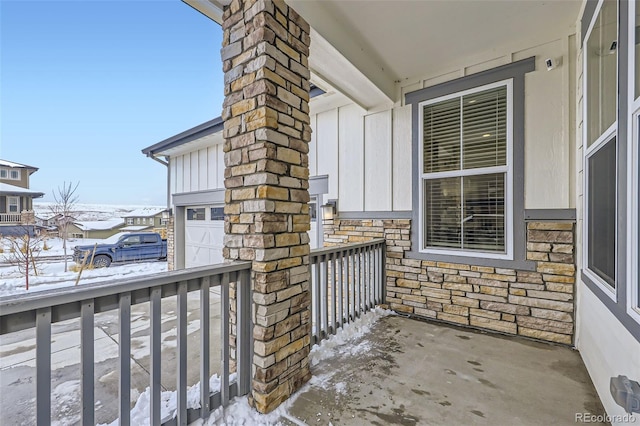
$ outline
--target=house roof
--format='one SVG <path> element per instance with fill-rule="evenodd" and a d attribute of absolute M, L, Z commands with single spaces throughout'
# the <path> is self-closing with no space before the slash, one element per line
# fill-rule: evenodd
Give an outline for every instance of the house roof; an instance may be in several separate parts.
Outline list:
<path fill-rule="evenodd" d="M 84 231 L 99 230 L 110 230 L 118 227 L 124 224 L 124 219 L 110 219 L 112 220 L 96 221 L 79 221 L 74 223 L 78 228 Z"/>
<path fill-rule="evenodd" d="M 205 136 L 220 132 L 224 129 L 224 122 L 222 117 L 216 117 L 216 118 L 184 131 L 176 135 L 143 149 L 142 152 L 148 156 L 153 156 L 159 153 L 178 146 L 183 145 L 189 142 L 197 140 Z"/>
<path fill-rule="evenodd" d="M 34 191 L 5 183 L 0 183 L 0 193 L 8 195 L 28 195 L 33 198 L 37 198 L 41 197 L 45 194 L 41 192 Z"/>
<path fill-rule="evenodd" d="M 135 225 L 133 226 L 128 226 L 121 228 L 121 231 L 132 232 L 140 231 L 148 229 L 152 226 L 150 225 Z"/>
<path fill-rule="evenodd" d="M 163 208 L 142 208 L 134 210 L 130 212 L 123 216 L 124 218 L 139 217 L 152 217 L 161 213 L 167 208 L 161 207 Z"/>
<path fill-rule="evenodd" d="M 36 171 L 39 169 L 36 167 L 27 165 L 13 162 L 6 160 L 0 159 L 0 166 L 8 167 L 13 168 L 22 168 L 31 169 L 31 173 Z"/>
<path fill-rule="evenodd" d="M 213 119 L 189 129 L 146 148 L 142 149 L 142 153 L 150 157 L 157 155 L 164 155 L 163 153 L 169 150 L 203 138 L 207 136 L 222 132 L 224 128 L 224 121 L 221 116 Z M 326 92 L 315 85 L 311 85 L 309 92 L 310 98 L 318 97 Z"/>

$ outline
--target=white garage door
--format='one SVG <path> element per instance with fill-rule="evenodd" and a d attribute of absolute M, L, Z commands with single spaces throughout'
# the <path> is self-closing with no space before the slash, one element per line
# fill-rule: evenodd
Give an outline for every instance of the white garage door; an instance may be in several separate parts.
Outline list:
<path fill-rule="evenodd" d="M 223 263 L 223 255 L 222 255 L 224 232 L 224 214 L 222 206 L 195 206 L 186 208 L 185 223 L 185 267 L 188 268 Z"/>

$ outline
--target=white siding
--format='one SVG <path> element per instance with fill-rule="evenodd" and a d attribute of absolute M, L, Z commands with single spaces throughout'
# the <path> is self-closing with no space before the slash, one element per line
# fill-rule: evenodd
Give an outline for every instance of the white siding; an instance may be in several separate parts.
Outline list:
<path fill-rule="evenodd" d="M 340 211 L 363 211 L 364 207 L 364 157 L 363 110 L 355 105 L 339 108 L 339 143 L 339 194 L 338 198 Z"/>
<path fill-rule="evenodd" d="M 610 377 L 625 375 L 635 381 L 640 377 L 640 344 L 580 278 L 580 271 L 577 275 L 576 306 L 576 346 L 579 350 L 592 381 L 608 415 L 625 415 L 624 410 L 614 402 L 609 389 Z M 576 175 L 575 180 L 577 217 L 576 234 L 576 268 L 579 272 L 583 266 L 584 246 L 583 222 L 584 214 L 583 204 L 584 200 L 583 145 L 583 55 L 578 45 L 575 66 L 575 87 L 576 95 L 575 165 Z M 579 43 L 574 38 L 572 43 Z M 635 414 L 636 421 L 640 416 Z"/>
<path fill-rule="evenodd" d="M 198 151 L 198 179 L 197 190 L 201 190 L 206 189 L 208 181 L 208 171 L 209 169 L 207 164 L 208 158 L 207 151 L 208 151 L 207 147 Z"/>
<path fill-rule="evenodd" d="M 215 145 L 217 161 L 217 167 L 215 172 L 216 176 L 216 184 L 214 187 L 206 188 L 209 189 L 224 188 L 224 172 L 225 168 L 224 157 L 223 144 Z"/>
<path fill-rule="evenodd" d="M 365 159 L 365 211 L 390 211 L 392 206 L 391 193 L 392 178 L 391 175 L 392 157 L 391 118 L 391 110 L 365 116 L 365 151 L 364 155 Z"/>
<path fill-rule="evenodd" d="M 309 152 L 308 156 L 309 166 L 309 170 L 310 176 L 316 176 L 317 174 L 317 124 L 316 115 L 311 115 L 310 120 L 310 125 L 312 129 L 311 139 L 309 143 Z"/>
<path fill-rule="evenodd" d="M 392 192 L 392 204 L 393 210 L 411 210 L 412 196 L 412 170 L 411 166 L 412 146 L 411 123 L 411 106 L 406 106 L 393 109 L 393 163 L 392 171 L 393 175 Z"/>
<path fill-rule="evenodd" d="M 218 165 L 217 152 L 218 145 L 207 148 L 207 183 L 206 188 L 208 189 L 217 187 L 217 174 L 216 170 Z M 211 165 L 212 167 L 208 166 Z"/>
<path fill-rule="evenodd" d="M 339 180 L 338 175 L 338 109 L 334 109 L 317 115 L 316 132 L 318 166 L 317 171 L 317 175 L 329 175 L 329 193 L 325 196 L 331 199 L 338 199 L 338 184 Z"/>
<path fill-rule="evenodd" d="M 217 144 L 208 147 L 172 157 L 170 161 L 171 167 L 171 181 L 170 186 L 172 194 L 177 193 L 185 193 L 189 192 L 210 190 L 224 188 L 224 156 L 222 144 Z"/>
<path fill-rule="evenodd" d="M 525 207 L 531 209 L 558 208 L 569 208 L 571 204 L 570 183 L 570 173 L 572 169 L 570 165 L 570 151 L 573 145 L 569 138 L 569 128 L 572 124 L 569 117 L 570 101 L 567 75 L 574 61 L 569 61 L 568 52 L 563 52 L 563 41 L 559 40 L 551 43 L 518 53 L 513 60 L 521 60 L 536 55 L 536 71 L 525 75 Z M 564 64 L 550 71 L 546 71 L 545 58 L 554 58 L 558 60 L 564 56 Z"/>

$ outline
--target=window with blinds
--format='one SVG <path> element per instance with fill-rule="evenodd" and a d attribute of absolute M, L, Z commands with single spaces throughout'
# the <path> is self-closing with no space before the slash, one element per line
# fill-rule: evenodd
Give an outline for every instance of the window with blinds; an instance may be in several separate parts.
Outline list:
<path fill-rule="evenodd" d="M 444 100 L 422 104 L 422 149 L 423 249 L 453 249 L 505 253 L 506 217 L 505 203 L 506 183 L 509 177 L 508 150 L 509 106 L 507 84 L 480 90 Z"/>

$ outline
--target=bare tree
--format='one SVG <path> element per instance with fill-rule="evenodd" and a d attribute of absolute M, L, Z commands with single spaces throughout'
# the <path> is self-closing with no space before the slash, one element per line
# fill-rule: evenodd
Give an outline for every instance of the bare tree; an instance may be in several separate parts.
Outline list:
<path fill-rule="evenodd" d="M 33 275 L 38 276 L 38 261 L 46 239 L 45 234 L 37 234 L 34 229 L 24 225 L 24 234 L 17 236 L 8 236 L 3 238 L 7 243 L 8 252 L 5 256 L 6 261 L 10 264 L 17 267 L 20 273 L 24 275 L 25 279 L 26 290 L 29 290 L 29 275 L 33 273 Z"/>
<path fill-rule="evenodd" d="M 78 200 L 78 196 L 75 193 L 79 185 L 78 181 L 74 186 L 72 182 L 67 183 L 66 180 L 62 187 L 58 186 L 57 190 L 53 190 L 53 194 L 55 202 L 50 208 L 50 209 L 54 216 L 58 216 L 56 221 L 60 236 L 63 240 L 64 262 L 64 271 L 67 272 L 68 268 L 67 252 L 68 226 L 71 221 L 75 206 Z"/>

